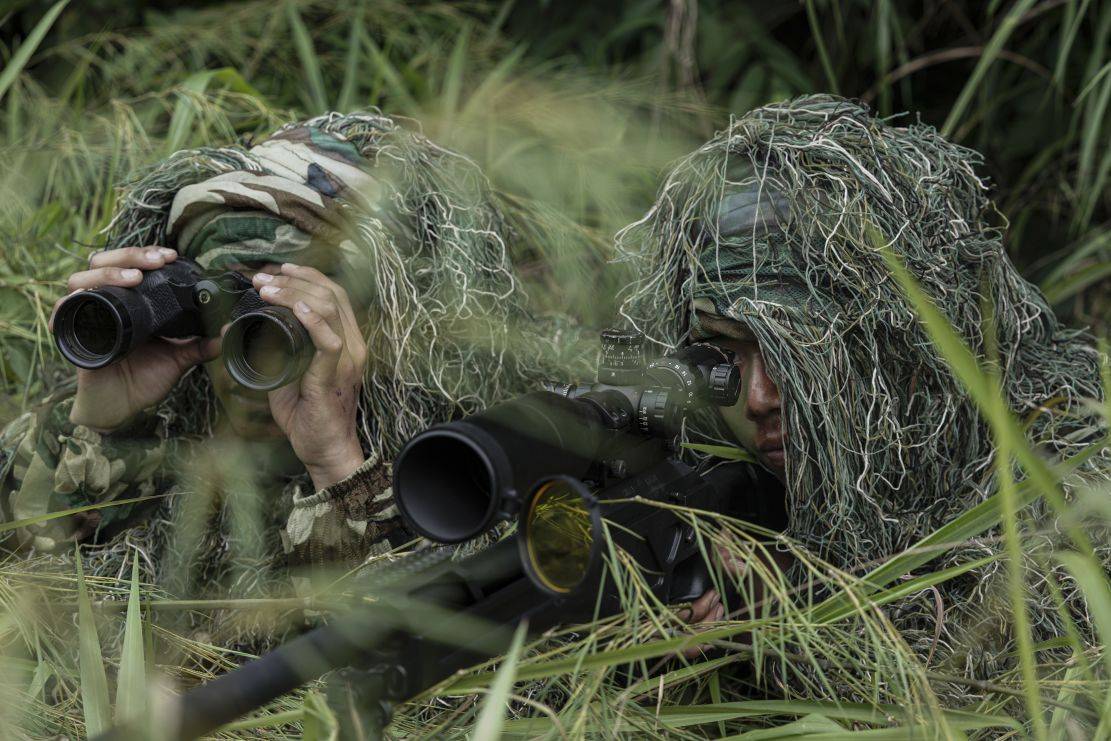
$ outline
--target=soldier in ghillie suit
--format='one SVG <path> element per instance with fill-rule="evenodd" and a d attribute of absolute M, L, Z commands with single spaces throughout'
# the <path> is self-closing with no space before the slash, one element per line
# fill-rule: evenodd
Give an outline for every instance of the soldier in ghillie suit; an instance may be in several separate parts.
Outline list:
<path fill-rule="evenodd" d="M 624 299 L 622 314 L 664 350 L 693 341 L 710 341 L 735 351 L 745 378 L 741 402 L 696 430 L 709 437 L 739 442 L 782 480 L 788 515 L 785 536 L 835 569 L 862 575 L 998 492 L 993 439 L 988 426 L 927 334 L 881 253 L 886 244 L 976 354 L 991 356 L 984 306 L 993 307 L 998 373 L 1006 404 L 1026 426 L 1030 443 L 1054 461 L 1064 461 L 1107 439 L 1101 415 L 1100 358 L 1088 334 L 1063 328 L 1039 291 L 1020 276 L 1008 258 L 976 153 L 946 141 L 931 127 L 916 122 L 904 126 L 874 117 L 859 103 L 828 96 L 812 96 L 755 110 L 739 118 L 668 173 L 650 212 L 619 235 L 618 244 L 639 275 Z M 893 627 L 928 670 L 959 678 L 988 678 L 1016 665 L 1016 643 L 1006 599 L 1006 559 L 998 558 L 961 576 L 903 598 L 883 610 Z M 1067 634 L 1052 593 L 1058 584 L 1087 641 L 1095 640 L 1076 585 L 1048 556 L 1061 540 L 1044 501 L 1025 509 L 1024 567 L 1027 608 L 1035 645 Z M 920 574 L 1002 553 L 1000 530 L 995 529 L 944 550 Z M 1067 479 L 1065 490 L 1111 478 L 1111 453 L 1105 449 L 1092 456 Z M 965 682 L 937 687 L 956 702 L 974 699 L 976 684 Z M 694 606 L 694 618 L 722 616 L 710 594 Z M 796 585 L 811 576 L 799 562 L 782 564 Z M 1107 566 L 1111 552 L 1105 536 L 1094 545 Z"/>
<path fill-rule="evenodd" d="M 145 579 L 177 597 L 256 597 L 287 581 L 285 565 L 330 564 L 346 569 L 413 539 L 403 530 L 389 495 L 389 461 L 406 439 L 430 424 L 476 411 L 489 402 L 531 388 L 554 348 L 562 343 L 558 332 L 533 330 L 509 255 L 511 231 L 485 178 L 471 161 L 378 114 L 327 115 L 283 128 L 257 146 L 196 149 L 175 154 L 127 187 L 103 250 L 69 280 L 69 290 L 138 285 L 143 272 L 186 257 L 211 270 L 235 269 L 250 277 L 265 302 L 290 308 L 312 337 L 316 354 L 301 380 L 269 393 L 252 393 L 234 384 L 218 358 L 219 340 L 151 341 L 111 367 L 78 371 L 75 385 L 11 423 L 0 438 L 0 478 L 4 514 L 14 521 L 83 506 L 144 499 L 27 525 L 3 543 L 6 548 L 56 554 L 64 567 L 74 540 L 81 541 L 86 574 L 118 576 L 133 548 L 141 552 Z"/>

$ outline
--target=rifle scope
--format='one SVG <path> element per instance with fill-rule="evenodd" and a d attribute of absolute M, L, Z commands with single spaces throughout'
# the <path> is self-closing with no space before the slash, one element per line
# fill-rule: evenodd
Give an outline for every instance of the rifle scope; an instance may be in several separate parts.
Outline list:
<path fill-rule="evenodd" d="M 499 521 L 517 516 L 528 495 L 544 480 L 558 475 L 600 484 L 608 477 L 625 478 L 659 461 L 689 412 L 707 405 L 730 406 L 737 402 L 741 375 L 730 353 L 708 344 L 694 344 L 644 365 L 642 355 L 643 336 L 636 332 L 609 330 L 602 333 L 603 350 L 598 382 L 590 385 L 546 384 L 548 390 L 534 392 L 457 421 L 435 426 L 412 438 L 395 460 L 393 491 L 399 510 L 413 531 L 440 543 L 459 543 L 480 535 Z"/>
<path fill-rule="evenodd" d="M 141 284 L 131 288 L 107 286 L 75 293 L 61 303 L 54 319 L 54 338 L 61 353 L 70 363 L 85 369 L 100 369 L 122 358 L 152 337 L 181 338 L 196 336 L 218 336 L 224 324 L 230 322 L 221 344 L 222 359 L 231 377 L 242 386 L 255 390 L 271 390 L 292 382 L 304 373 L 314 352 L 310 336 L 289 309 L 264 303 L 247 278 L 236 272 L 207 276 L 194 261 L 181 259 L 144 274 Z"/>

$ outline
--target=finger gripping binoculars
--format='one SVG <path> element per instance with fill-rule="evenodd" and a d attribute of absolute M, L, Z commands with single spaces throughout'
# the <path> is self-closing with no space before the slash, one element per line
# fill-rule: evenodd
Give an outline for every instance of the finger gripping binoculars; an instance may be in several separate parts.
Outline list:
<path fill-rule="evenodd" d="M 179 259 L 156 270 L 145 272 L 141 283 L 134 287 L 107 286 L 78 292 L 65 299 L 56 312 L 53 332 L 58 349 L 69 362 L 84 369 L 98 369 L 117 361 L 151 338 L 217 337 L 227 323 L 221 346 L 222 359 L 230 376 L 239 384 L 251 390 L 268 391 L 289 384 L 303 375 L 313 355 L 313 345 L 307 331 L 288 308 L 266 304 L 245 276 L 233 271 L 209 275 L 192 260 Z"/>

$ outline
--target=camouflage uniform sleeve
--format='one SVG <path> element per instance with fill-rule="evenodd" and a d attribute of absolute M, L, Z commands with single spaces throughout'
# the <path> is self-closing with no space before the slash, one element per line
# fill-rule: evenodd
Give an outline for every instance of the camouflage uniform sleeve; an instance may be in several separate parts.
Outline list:
<path fill-rule="evenodd" d="M 158 433 L 158 418 L 150 414 L 142 414 L 125 427 L 110 434 L 102 434 L 83 425 L 73 425 L 69 420 L 72 396 L 53 402 L 49 401 L 11 422 L 0 434 L 0 501 L 6 521 L 19 521 L 82 506 L 153 495 L 156 490 L 155 476 L 165 456 L 164 441 Z M 105 508 L 40 522 L 16 529 L 13 533 L 16 547 L 50 551 L 67 541 L 88 539 L 106 528 L 113 530 L 126 526 L 136 513 L 136 503 Z"/>
<path fill-rule="evenodd" d="M 402 522 L 393 500 L 389 466 L 372 456 L 347 478 L 311 495 L 294 494 L 293 507 L 282 536 L 283 546 L 293 565 L 318 566 L 326 565 L 356 566 L 372 556 L 387 552 L 414 539 Z"/>

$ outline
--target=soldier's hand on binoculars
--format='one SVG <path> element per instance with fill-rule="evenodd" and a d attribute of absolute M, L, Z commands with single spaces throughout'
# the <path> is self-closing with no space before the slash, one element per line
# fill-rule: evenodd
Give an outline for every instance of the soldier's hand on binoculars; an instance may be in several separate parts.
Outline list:
<path fill-rule="evenodd" d="M 289 308 L 309 333 L 316 350 L 311 362 L 300 381 L 269 392 L 272 415 L 310 475 L 317 490 L 349 476 L 364 460 L 356 429 L 356 414 L 367 354 L 367 349 L 348 295 L 342 287 L 314 268 L 285 263 L 278 273 L 260 272 L 253 275 L 252 281 L 260 296 L 269 303 Z"/>
<path fill-rule="evenodd" d="M 95 370 L 77 369 L 77 391 L 70 417 L 72 422 L 105 431 L 119 427 L 140 411 L 163 400 L 186 370 L 219 355 L 219 340 L 201 338 L 181 341 L 156 338 L 146 343 L 142 352 L 130 353 L 119 361 Z M 76 292 L 107 286 L 134 287 L 142 281 L 143 271 L 155 270 L 177 259 L 177 252 L 172 249 L 152 246 L 123 248 L 99 252 L 91 257 L 88 269 L 72 274 L 67 281 L 68 295 L 54 304 L 50 321 L 52 331 L 54 315 L 63 299 Z"/>

